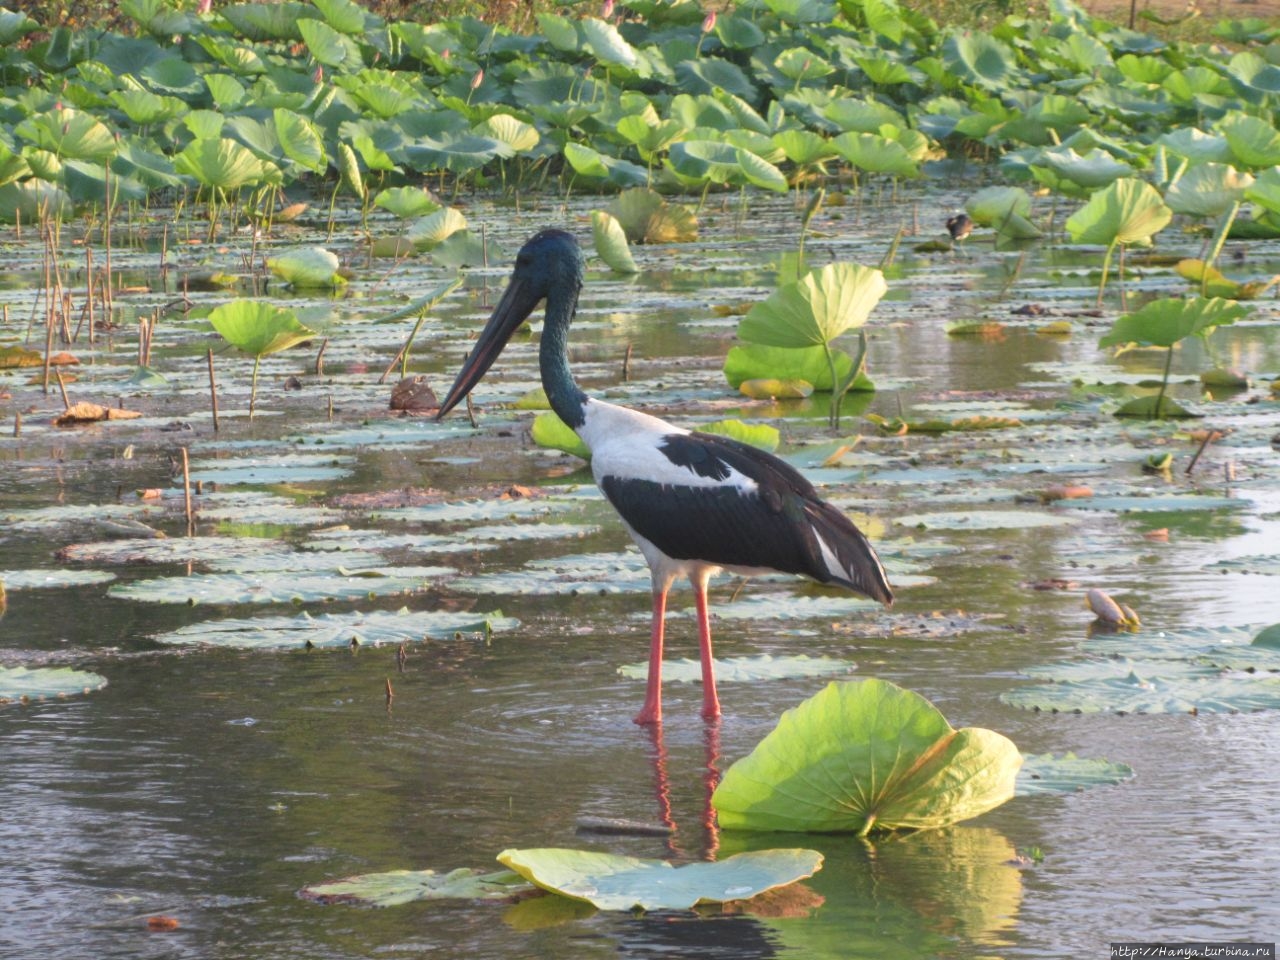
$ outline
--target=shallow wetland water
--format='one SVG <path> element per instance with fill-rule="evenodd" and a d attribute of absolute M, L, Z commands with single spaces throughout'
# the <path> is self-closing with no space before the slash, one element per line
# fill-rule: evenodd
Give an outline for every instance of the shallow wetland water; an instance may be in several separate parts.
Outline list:
<path fill-rule="evenodd" d="M 79 340 L 69 398 L 140 410 L 142 419 L 58 429 L 61 395 L 27 382 L 32 370 L 0 371 L 0 566 L 9 597 L 0 627 L 0 666 L 75 666 L 108 681 L 87 695 L 0 706 L 0 955 L 18 957 L 680 957 L 758 958 L 1106 956 L 1110 940 L 1275 940 L 1280 933 L 1280 779 L 1274 771 L 1280 712 L 1248 708 L 1277 695 L 1267 666 L 1214 675 L 1232 686 L 1199 708 L 1145 713 L 1103 695 L 1091 708 L 1032 711 L 1000 698 L 1048 682 L 1164 675 L 1182 677 L 1201 649 L 1241 642 L 1280 617 L 1280 404 L 1268 388 L 1280 369 L 1280 317 L 1273 297 L 1254 302 L 1252 317 L 1176 351 L 1173 393 L 1205 418 L 1164 424 L 1116 419 L 1109 410 L 1162 372 L 1163 354 L 1139 351 L 1113 358 L 1096 344 L 1119 310 L 1120 282 L 1094 313 L 1099 251 L 1042 242 L 1024 253 L 995 251 L 979 231 L 959 253 L 915 253 L 964 196 L 935 189 L 825 206 L 805 246 L 812 259 L 880 264 L 900 225 L 909 229 L 887 274 L 891 290 L 867 324 L 875 395 L 850 395 L 838 435 L 828 430 L 823 401 L 744 402 L 720 372 L 742 307 L 769 294 L 779 253 L 794 248 L 800 213 L 788 201 L 715 202 L 701 214 L 698 244 L 634 248 L 642 273 L 619 278 L 593 258 L 571 346 L 574 369 L 588 391 L 691 425 L 731 417 L 777 425 L 786 454 L 872 534 L 901 590 L 892 611 L 787 578 L 715 583 L 717 656 L 834 656 L 929 697 L 953 723 L 1000 730 L 1027 755 L 1072 753 L 1131 766 L 1132 778 L 1074 793 L 1020 796 L 985 816 L 946 830 L 865 842 L 851 837 L 720 834 L 707 823 L 708 784 L 829 677 L 723 683 L 720 725 L 700 721 L 698 685 L 670 682 L 661 733 L 632 725 L 644 685 L 616 672 L 646 656 L 648 573 L 580 461 L 529 441 L 531 413 L 506 407 L 536 385 L 536 336 L 517 339 L 475 393 L 477 430 L 460 411 L 443 422 L 392 415 L 381 376 L 413 322 L 378 320 L 452 276 L 428 259 L 370 262 L 348 235 L 331 243 L 354 272 L 341 294 L 267 289 L 327 338 L 322 375 L 314 367 L 320 340 L 264 358 L 254 422 L 247 415 L 251 360 L 230 352 L 204 321 L 166 313 L 156 329 L 151 365 L 166 382 L 135 386 L 136 317 L 175 298 L 183 275 L 239 270 L 239 246 L 176 245 L 163 282 L 155 250 L 120 249 L 122 325 L 92 347 Z M 597 912 L 549 896 L 511 903 L 421 902 L 377 910 L 311 903 L 297 891 L 324 880 L 384 870 L 487 868 L 505 847 L 571 846 L 685 860 L 778 846 L 813 846 L 827 857 L 821 873 L 762 906 L 647 916 Z M 414 344 L 410 369 L 446 389 L 525 237 L 545 225 L 569 226 L 589 246 L 591 199 L 514 209 L 476 201 L 466 211 L 503 253 L 433 311 Z M 0 300 L 11 306 L 0 347 L 23 343 L 41 279 L 39 243 L 6 229 Z M 1016 417 L 1009 428 L 881 436 L 862 412 L 910 420 Z M 1094 636 L 1084 591 L 1103 588 L 1143 615 L 1140 632 Z M 1131 305 L 1187 287 L 1170 269 L 1131 258 L 1122 286 Z M 696 656 L 690 594 L 673 595 L 668 656 Z M 669 836 L 580 834 L 589 816 L 675 825 Z M 1280 244 L 1229 244 L 1251 277 L 1280 273 Z M 1196 378 L 1213 365 L 1246 372 L 1251 388 L 1211 399 Z M 189 449 L 199 542 L 185 552 L 180 448 Z M 402 610 L 403 632 L 381 619 L 376 642 L 345 643 L 357 615 Z M 205 348 L 216 353 L 221 429 L 211 427 Z M 1064 482 L 1091 486 L 1094 498 L 1045 503 L 1036 495 Z M 948 334 L 953 319 L 1000 323 L 983 337 Z M 1226 431 L 1186 473 L 1204 426 Z M 318 242 L 316 226 L 287 229 L 280 245 Z M 143 523 L 169 535 L 163 542 L 132 536 L 120 523 Z M 1170 473 L 1143 473 L 1149 454 L 1172 451 Z M 1188 234 L 1160 249 L 1193 257 L 1201 240 Z M 283 620 L 311 615 L 310 650 Z M 216 305 L 234 293 L 192 292 L 196 305 Z M 148 932 L 153 915 L 176 917 L 177 930 Z M 837 457 L 833 440 L 864 435 Z"/>

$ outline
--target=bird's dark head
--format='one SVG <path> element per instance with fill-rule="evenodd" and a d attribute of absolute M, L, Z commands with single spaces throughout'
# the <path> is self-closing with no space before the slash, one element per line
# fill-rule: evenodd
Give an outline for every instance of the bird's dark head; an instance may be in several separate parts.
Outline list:
<path fill-rule="evenodd" d="M 534 235 L 520 249 L 508 285 L 439 410 L 435 419 L 440 419 L 462 400 L 485 374 L 510 339 L 542 300 L 556 296 L 568 298 L 570 316 L 582 284 L 583 254 L 575 238 L 567 232 L 559 229 L 545 229 Z"/>

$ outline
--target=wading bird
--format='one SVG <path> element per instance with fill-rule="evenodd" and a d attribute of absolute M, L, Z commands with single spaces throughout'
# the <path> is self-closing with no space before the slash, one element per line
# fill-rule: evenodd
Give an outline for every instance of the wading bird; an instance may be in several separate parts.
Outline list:
<path fill-rule="evenodd" d="M 551 407 L 591 450 L 593 476 L 648 562 L 654 588 L 647 696 L 634 722 L 653 725 L 661 721 L 661 677 L 666 597 L 675 578 L 687 577 L 695 594 L 703 685 L 702 715 L 710 720 L 721 715 L 715 684 L 706 591 L 710 576 L 722 570 L 749 575 L 776 572 L 804 575 L 821 583 L 840 585 L 888 605 L 894 598 L 882 566 L 867 539 L 842 512 L 820 499 L 812 485 L 794 468 L 770 454 L 737 441 L 683 429 L 646 414 L 588 397 L 573 379 L 568 363 L 567 338 L 583 282 L 583 254 L 572 234 L 552 228 L 534 235 L 519 251 L 510 281 L 436 416 L 439 420 L 468 395 L 541 300 L 547 301 L 540 348 L 540 377 Z"/>

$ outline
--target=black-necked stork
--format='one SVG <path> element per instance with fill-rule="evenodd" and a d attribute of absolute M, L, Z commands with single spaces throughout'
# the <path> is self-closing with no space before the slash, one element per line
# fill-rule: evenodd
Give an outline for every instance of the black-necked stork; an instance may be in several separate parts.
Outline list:
<path fill-rule="evenodd" d="M 794 468 L 768 453 L 731 439 L 686 430 L 644 413 L 591 398 L 575 383 L 568 362 L 567 338 L 583 282 L 583 256 L 574 236 L 557 228 L 538 232 L 520 250 L 508 285 L 439 410 L 438 420 L 461 401 L 489 369 L 513 334 L 545 298 L 545 318 L 540 347 L 540 375 L 551 407 L 592 450 L 592 475 L 643 554 L 652 572 L 653 600 L 650 659 L 645 703 L 634 721 L 643 725 L 661 722 L 661 675 L 666 597 L 674 580 L 686 576 L 695 593 L 704 694 L 702 715 L 710 720 L 721 715 L 714 677 L 706 591 L 710 576 L 722 570 L 749 575 L 773 572 L 800 574 L 825 584 L 838 584 L 888 605 L 894 598 L 883 568 L 867 539 L 842 512 L 820 499 L 812 485 Z"/>

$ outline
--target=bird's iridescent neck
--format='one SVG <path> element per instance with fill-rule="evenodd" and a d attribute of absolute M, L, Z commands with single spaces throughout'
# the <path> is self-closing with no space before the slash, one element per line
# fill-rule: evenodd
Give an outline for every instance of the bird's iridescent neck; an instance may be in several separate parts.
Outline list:
<path fill-rule="evenodd" d="M 576 310 L 581 280 L 567 288 L 557 287 L 547 296 L 545 318 L 540 347 L 540 370 L 542 383 L 552 409 L 569 426 L 575 430 L 585 422 L 585 405 L 588 398 L 574 380 L 568 363 L 568 330 Z"/>

